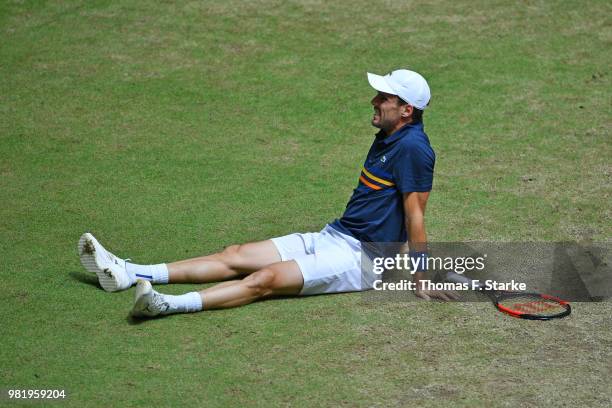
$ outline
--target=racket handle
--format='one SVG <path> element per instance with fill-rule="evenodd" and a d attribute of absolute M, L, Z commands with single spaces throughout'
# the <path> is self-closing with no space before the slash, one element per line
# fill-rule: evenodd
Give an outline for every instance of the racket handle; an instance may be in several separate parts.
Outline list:
<path fill-rule="evenodd" d="M 474 280 L 464 275 L 453 272 L 448 272 L 446 276 L 446 281 L 456 283 L 461 283 L 468 284 L 470 288 L 472 287 L 472 283 Z M 482 285 L 479 282 L 475 287 L 479 289 Z"/>

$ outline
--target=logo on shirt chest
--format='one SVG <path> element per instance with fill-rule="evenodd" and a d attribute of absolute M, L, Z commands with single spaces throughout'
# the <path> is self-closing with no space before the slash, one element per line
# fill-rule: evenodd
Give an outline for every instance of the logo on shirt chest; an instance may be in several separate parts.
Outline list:
<path fill-rule="evenodd" d="M 389 159 L 386 155 L 381 155 L 383 156 L 377 156 L 370 158 L 366 161 L 365 166 L 368 168 L 372 168 L 385 169 L 385 167 L 388 167 Z"/>

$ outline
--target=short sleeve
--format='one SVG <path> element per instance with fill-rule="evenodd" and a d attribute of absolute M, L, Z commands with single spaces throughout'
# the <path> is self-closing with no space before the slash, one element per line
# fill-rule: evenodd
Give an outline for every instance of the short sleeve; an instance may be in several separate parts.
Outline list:
<path fill-rule="evenodd" d="M 411 142 L 407 143 L 403 143 L 399 150 L 393 170 L 393 175 L 398 189 L 401 193 L 412 192 L 426 192 L 431 191 L 433 184 L 433 180 L 435 161 L 435 154 L 429 143 L 419 142 Z"/>

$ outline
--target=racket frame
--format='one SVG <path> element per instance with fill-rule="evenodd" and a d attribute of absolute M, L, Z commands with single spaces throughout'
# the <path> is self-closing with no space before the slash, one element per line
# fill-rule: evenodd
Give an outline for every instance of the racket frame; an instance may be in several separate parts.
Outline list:
<path fill-rule="evenodd" d="M 549 320 L 568 316 L 571 312 L 571 307 L 569 303 L 556 297 L 549 295 L 533 292 L 512 292 L 487 289 L 480 283 L 479 283 L 474 286 L 476 291 L 486 294 L 492 301 L 495 307 L 500 311 L 513 317 L 531 320 Z M 513 297 L 514 296 L 532 296 L 553 301 L 559 303 L 565 310 L 557 314 L 549 316 L 544 316 L 521 312 L 510 309 L 500 304 L 500 301 L 505 298 Z M 448 272 L 446 278 L 447 281 L 472 284 L 473 280 L 464 275 L 461 275 L 454 272 Z"/>
<path fill-rule="evenodd" d="M 511 316 L 514 317 L 531 320 L 549 320 L 557 318 L 561 318 L 567 316 L 571 313 L 571 306 L 568 302 L 553 296 L 534 292 L 510 292 L 486 290 L 482 289 L 483 292 L 489 296 L 498 310 Z M 500 300 L 516 297 L 520 297 L 522 296 L 529 296 L 535 299 L 539 298 L 553 301 L 562 306 L 564 310 L 554 315 L 546 316 L 524 312 L 517 311 L 506 307 L 500 304 Z"/>

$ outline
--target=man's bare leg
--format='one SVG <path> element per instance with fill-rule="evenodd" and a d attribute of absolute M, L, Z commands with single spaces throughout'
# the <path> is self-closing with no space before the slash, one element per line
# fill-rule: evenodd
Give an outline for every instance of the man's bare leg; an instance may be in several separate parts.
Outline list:
<path fill-rule="evenodd" d="M 277 248 L 271 240 L 229 246 L 221 252 L 210 255 L 180 261 L 167 264 L 168 270 L 169 283 L 207 283 L 239 278 L 259 270 L 267 266 L 281 261 Z"/>
<path fill-rule="evenodd" d="M 91 233 L 84 233 L 78 243 L 79 256 L 83 265 L 88 271 L 96 274 L 103 289 L 112 292 L 124 290 L 135 284 L 137 279 L 146 279 L 155 284 L 176 283 L 206 283 L 240 278 L 281 260 L 280 256 L 272 240 L 230 246 L 218 253 L 168 264 L 163 263 L 159 264 L 141 265 L 118 257 L 105 249 Z"/>
<path fill-rule="evenodd" d="M 204 304 L 204 309 L 210 309 L 227 308 L 245 305 L 261 298 L 282 295 L 297 295 L 301 292 L 303 285 L 303 277 L 300 269 L 298 265 L 295 261 L 287 261 L 273 264 L 253 273 L 241 280 L 236 280 L 228 282 L 224 282 L 199 292 Z"/>
<path fill-rule="evenodd" d="M 134 317 L 149 317 L 176 313 L 193 312 L 205 309 L 227 308 L 245 305 L 262 298 L 279 295 L 298 295 L 301 291 L 304 284 L 302 274 L 297 263 L 293 260 L 269 265 L 253 273 L 241 280 L 224 282 L 199 292 L 192 292 L 179 296 L 164 295 L 153 290 L 149 281 L 139 280 L 137 285 L 135 303 L 131 313 Z"/>

